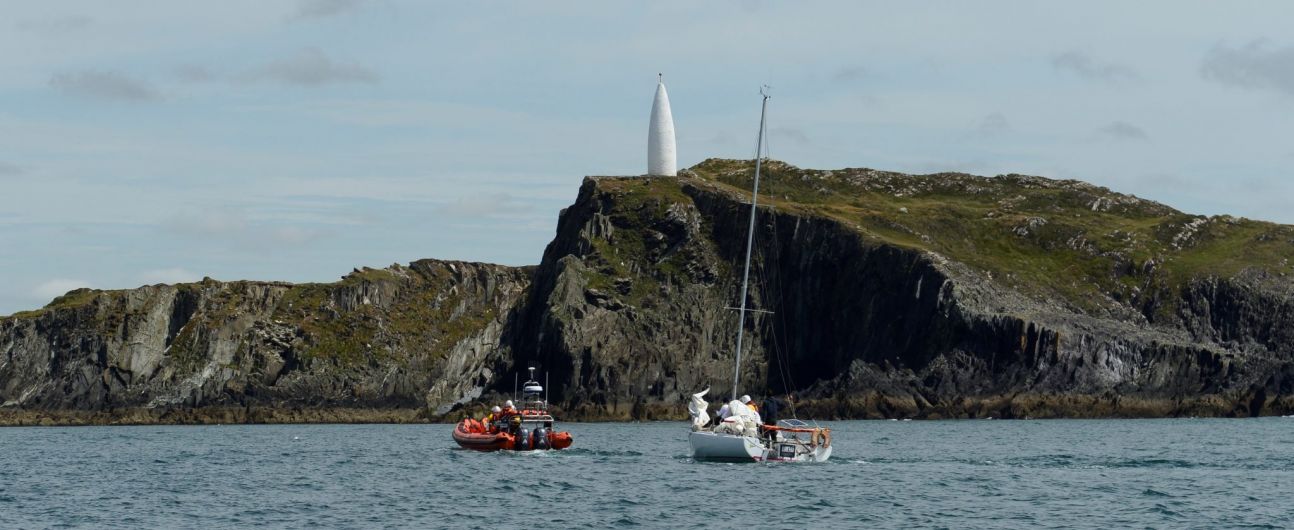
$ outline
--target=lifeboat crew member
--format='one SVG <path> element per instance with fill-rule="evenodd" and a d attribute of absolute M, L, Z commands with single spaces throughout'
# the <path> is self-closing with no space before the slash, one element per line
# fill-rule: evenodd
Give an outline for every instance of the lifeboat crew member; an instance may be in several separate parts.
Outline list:
<path fill-rule="evenodd" d="M 488 430 L 493 430 L 493 423 L 500 419 L 501 408 L 496 405 L 491 409 L 491 413 L 487 415 L 482 419 L 482 423 L 485 425 Z"/>
<path fill-rule="evenodd" d="M 749 395 L 743 395 L 740 399 L 741 402 L 747 405 L 752 412 L 758 412 L 757 406 L 752 400 Z"/>

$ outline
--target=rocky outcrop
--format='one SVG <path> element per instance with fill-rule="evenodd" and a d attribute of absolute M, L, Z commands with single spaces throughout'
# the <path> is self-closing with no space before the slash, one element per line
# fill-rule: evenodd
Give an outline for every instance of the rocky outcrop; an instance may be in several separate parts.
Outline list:
<path fill-rule="evenodd" d="M 802 415 L 833 418 L 1245 416 L 1294 413 L 1294 227 L 1226 217 L 1197 216 L 1086 184 L 1027 176 L 907 175 L 863 169 L 815 171 L 769 162 L 756 221 L 756 243 L 738 389 L 749 394 L 796 392 Z M 712 159 L 676 177 L 588 178 L 559 220 L 556 234 L 536 268 L 427 260 L 383 269 L 358 269 L 332 285 L 212 281 L 120 291 L 73 291 L 43 309 L 0 319 L 0 423 L 411 421 L 455 418 L 508 394 L 518 369 L 532 365 L 549 374 L 551 398 L 567 419 L 678 418 L 688 395 L 709 386 L 717 396 L 732 392 L 739 285 L 749 214 L 750 164 Z"/>
<path fill-rule="evenodd" d="M 74 291 L 39 311 L 18 314 L 0 321 L 0 416 L 31 423 L 65 411 L 68 421 L 108 421 L 116 417 L 139 422 L 194 421 L 288 421 L 330 417 L 310 410 L 340 410 L 334 419 L 390 419 L 386 412 L 356 413 L 347 410 L 402 409 L 435 413 L 476 398 L 508 361 L 509 351 L 502 336 L 509 313 L 529 284 L 529 270 L 483 264 L 426 260 L 403 266 L 357 270 L 334 285 L 204 281 L 194 284 L 148 286 L 126 291 Z"/>
<path fill-rule="evenodd" d="M 1001 268 L 975 266 L 984 256 L 947 256 L 931 239 L 957 236 L 958 226 L 944 226 L 949 233 L 920 233 L 879 215 L 855 224 L 828 210 L 772 193 L 775 201 L 758 214 L 750 305 L 762 310 L 749 318 L 739 388 L 749 394 L 798 392 L 805 410 L 826 417 L 1071 417 L 1287 414 L 1294 410 L 1294 310 L 1290 278 L 1276 271 L 1282 263 L 1255 259 L 1230 276 L 1169 273 L 1176 255 L 1162 255 L 1160 267 L 1130 268 L 1128 257 L 1084 238 L 1063 220 L 1046 223 L 1028 211 L 1022 224 L 1004 226 L 990 237 L 1024 239 L 1018 261 Z M 516 350 L 520 362 L 548 366 L 559 379 L 560 401 L 587 418 L 677 417 L 687 394 L 709 387 L 722 396 L 731 392 L 736 328 L 735 307 L 749 211 L 748 199 L 713 173 L 699 175 L 677 179 L 587 179 L 575 204 L 562 213 L 556 237 L 539 265 Z M 1170 208 L 1085 185 L 1018 176 L 1007 178 L 1016 189 L 1060 190 L 1062 198 L 1044 206 L 1054 214 L 1069 200 L 1085 211 L 1111 211 L 1130 216 L 1180 216 Z M 1058 252 L 1057 247 L 1103 260 L 1093 278 L 1080 271 L 1029 286 L 1017 278 L 1032 273 L 1029 252 Z M 880 186 L 888 196 L 921 195 L 924 181 L 905 185 L 898 176 L 865 174 L 852 187 Z M 1030 203 L 1029 195 L 1006 196 L 962 185 L 993 205 Z M 1185 237 L 1177 230 L 1164 234 L 1165 246 L 1181 249 Z M 1145 285 L 1136 297 L 1101 285 Z M 881 230 L 916 236 L 912 245 Z M 1078 300 L 1066 284 L 1086 283 Z M 1181 223 L 1192 234 L 1207 222 Z M 1288 242 L 1279 252 L 1294 254 Z"/>

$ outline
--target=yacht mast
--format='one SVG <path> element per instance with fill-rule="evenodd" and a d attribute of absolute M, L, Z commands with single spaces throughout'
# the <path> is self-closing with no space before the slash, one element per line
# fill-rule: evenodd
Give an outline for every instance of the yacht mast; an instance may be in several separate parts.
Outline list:
<path fill-rule="evenodd" d="M 756 220 L 758 192 L 762 158 L 762 143 L 764 136 L 767 102 L 769 98 L 765 87 L 761 87 L 760 93 L 763 97 L 762 101 L 760 125 L 757 140 L 756 162 L 746 251 L 739 312 L 739 322 L 736 349 L 736 360 L 734 372 L 734 381 L 731 400 L 737 400 L 741 357 L 744 332 L 744 322 L 747 309 L 747 293 L 754 233 Z"/>

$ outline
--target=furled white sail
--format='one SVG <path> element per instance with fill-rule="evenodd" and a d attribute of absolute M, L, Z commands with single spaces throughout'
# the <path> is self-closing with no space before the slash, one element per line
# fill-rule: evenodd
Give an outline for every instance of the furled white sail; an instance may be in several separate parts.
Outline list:
<path fill-rule="evenodd" d="M 688 407 L 692 422 L 692 429 L 695 431 L 703 429 L 709 422 L 708 403 L 702 398 L 709 392 L 708 386 L 706 389 L 693 395 Z"/>
<path fill-rule="evenodd" d="M 733 400 L 728 403 L 729 413 L 720 426 L 716 428 L 716 432 L 724 432 L 731 434 L 749 436 L 757 436 L 757 431 L 760 420 L 758 414 L 743 403 L 738 400 Z"/>

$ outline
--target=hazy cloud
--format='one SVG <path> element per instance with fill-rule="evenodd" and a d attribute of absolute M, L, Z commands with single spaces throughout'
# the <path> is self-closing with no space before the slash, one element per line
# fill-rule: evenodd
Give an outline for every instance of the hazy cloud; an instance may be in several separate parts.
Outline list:
<path fill-rule="evenodd" d="M 730 131 L 724 130 L 716 131 L 716 132 L 706 140 L 704 143 L 712 145 L 728 145 L 735 142 L 735 136 Z"/>
<path fill-rule="evenodd" d="M 19 175 L 25 172 L 24 168 L 10 163 L 0 161 L 0 176 L 14 176 Z"/>
<path fill-rule="evenodd" d="M 316 86 L 337 83 L 374 83 L 378 81 L 378 77 L 375 73 L 359 64 L 337 62 L 329 58 L 318 48 L 306 48 L 293 56 L 270 63 L 247 74 L 244 78 L 254 81 L 273 81 L 291 85 Z"/>
<path fill-rule="evenodd" d="M 61 16 L 20 21 L 15 24 L 15 28 L 26 31 L 57 32 L 63 32 L 83 29 L 93 24 L 93 18 L 83 15 L 66 15 Z"/>
<path fill-rule="evenodd" d="M 1260 39 L 1239 48 L 1232 48 L 1222 45 L 1215 46 L 1205 57 L 1201 66 L 1201 74 L 1204 78 L 1225 84 L 1251 89 L 1270 89 L 1289 94 L 1294 94 L 1294 47 L 1270 48 L 1265 40 Z"/>
<path fill-rule="evenodd" d="M 289 18 L 291 20 L 304 20 L 328 17 L 352 10 L 363 4 L 363 0 L 303 0 L 299 5 L 297 9 Z"/>
<path fill-rule="evenodd" d="M 50 86 L 69 94 L 111 100 L 141 102 L 161 99 L 161 95 L 146 83 L 133 79 L 121 73 L 110 71 L 85 71 L 72 73 L 61 73 L 53 75 L 49 82 Z"/>
<path fill-rule="evenodd" d="M 1011 127 L 1005 116 L 1000 112 L 993 112 L 983 117 L 975 127 L 976 132 L 980 135 L 995 135 L 1005 133 L 1010 131 Z"/>
<path fill-rule="evenodd" d="M 145 271 L 139 275 L 139 279 L 145 284 L 170 284 L 196 282 L 201 279 L 202 276 L 182 268 L 165 268 Z"/>
<path fill-rule="evenodd" d="M 274 248 L 278 246 L 299 246 L 320 239 L 326 235 L 322 230 L 293 225 L 285 225 L 278 221 L 255 219 L 246 211 L 239 209 L 208 209 L 194 212 L 187 212 L 176 215 L 169 219 L 165 225 L 166 230 L 184 237 L 199 237 L 226 241 L 239 248 L 250 249 Z"/>
<path fill-rule="evenodd" d="M 784 127 L 776 127 L 769 130 L 769 136 L 773 138 L 787 140 L 798 145 L 805 145 L 810 143 L 808 136 L 804 131 L 798 128 Z"/>
<path fill-rule="evenodd" d="M 1096 131 L 1099 136 L 1115 139 L 1124 140 L 1148 140 L 1149 138 L 1145 131 L 1139 127 L 1123 121 L 1116 121 L 1100 128 Z"/>
<path fill-rule="evenodd" d="M 1165 172 L 1155 172 L 1142 175 L 1138 180 L 1146 184 L 1163 188 L 1189 188 L 1194 182 L 1177 173 Z"/>
<path fill-rule="evenodd" d="M 248 221 L 244 212 L 235 210 L 202 210 L 195 212 L 188 212 L 174 216 L 167 225 L 170 230 L 188 235 L 211 236 L 227 236 L 247 230 Z"/>
<path fill-rule="evenodd" d="M 981 159 L 942 161 L 918 163 L 911 169 L 914 173 L 925 174 L 950 172 L 969 173 L 974 174 L 983 173 L 995 167 L 993 164 Z"/>
<path fill-rule="evenodd" d="M 193 64 L 183 64 L 172 69 L 172 74 L 178 79 L 182 81 L 195 83 L 210 82 L 216 80 L 217 76 L 209 69 L 205 66 Z"/>
<path fill-rule="evenodd" d="M 487 193 L 461 198 L 435 209 L 439 213 L 455 217 L 478 218 L 501 217 L 509 217 L 519 213 L 523 213 L 533 209 L 533 205 L 522 201 L 510 194 L 502 193 Z"/>
<path fill-rule="evenodd" d="M 1063 71 L 1067 71 L 1087 79 L 1114 83 L 1132 81 L 1139 78 L 1135 71 L 1125 66 L 1112 63 L 1099 63 L 1086 55 L 1076 51 L 1069 51 L 1052 56 L 1051 63 L 1054 68 Z"/>
<path fill-rule="evenodd" d="M 264 237 L 251 241 L 258 245 L 265 242 L 271 243 L 273 247 L 280 244 L 293 246 L 302 245 L 321 239 L 326 235 L 324 231 L 315 229 L 298 226 L 280 226 L 270 228 L 262 233 Z"/>
<path fill-rule="evenodd" d="M 83 280 L 59 278 L 49 280 L 37 285 L 30 293 L 33 299 L 45 301 L 49 301 L 74 289 L 90 287 L 90 283 Z"/>
<path fill-rule="evenodd" d="M 866 77 L 868 74 L 867 70 L 862 67 L 856 66 L 841 68 L 832 77 L 833 82 L 843 84 L 853 82 Z"/>

